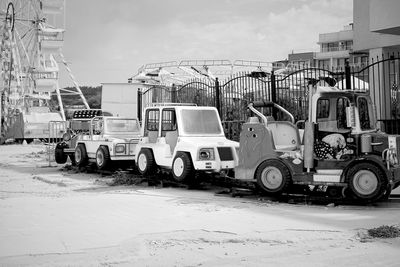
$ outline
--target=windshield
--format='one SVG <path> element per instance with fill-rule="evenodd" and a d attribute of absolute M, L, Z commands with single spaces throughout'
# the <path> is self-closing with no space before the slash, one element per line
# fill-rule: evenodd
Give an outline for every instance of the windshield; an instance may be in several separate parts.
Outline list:
<path fill-rule="evenodd" d="M 183 125 L 183 131 L 187 134 L 221 134 L 222 130 L 218 119 L 218 115 L 216 110 L 187 110 L 183 109 L 181 113 Z"/>
<path fill-rule="evenodd" d="M 106 126 L 107 132 L 116 132 L 120 133 L 127 132 L 138 132 L 139 130 L 137 122 L 135 119 L 107 119 L 106 122 Z"/>

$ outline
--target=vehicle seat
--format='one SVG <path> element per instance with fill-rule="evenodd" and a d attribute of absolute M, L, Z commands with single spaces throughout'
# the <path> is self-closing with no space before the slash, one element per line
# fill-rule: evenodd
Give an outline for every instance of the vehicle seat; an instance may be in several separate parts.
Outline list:
<path fill-rule="evenodd" d="M 148 131 L 148 135 L 149 143 L 156 143 L 158 136 L 158 131 Z"/>
<path fill-rule="evenodd" d="M 286 121 L 272 121 L 268 123 L 267 127 L 272 133 L 274 143 L 276 150 L 289 151 L 300 149 L 301 142 L 299 132 L 297 128 L 293 123 Z"/>
<path fill-rule="evenodd" d="M 171 152 L 172 154 L 176 146 L 178 137 L 178 132 L 176 131 L 167 131 L 165 135 L 165 139 L 166 143 L 170 146 Z"/>

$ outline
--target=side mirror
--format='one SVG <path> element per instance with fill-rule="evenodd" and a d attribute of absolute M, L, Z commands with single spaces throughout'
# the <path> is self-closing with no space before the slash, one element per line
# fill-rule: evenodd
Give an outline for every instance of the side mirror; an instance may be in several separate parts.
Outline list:
<path fill-rule="evenodd" d="M 356 126 L 355 117 L 355 107 L 353 106 L 349 106 L 351 107 L 346 107 L 346 117 L 347 127 L 351 128 Z"/>

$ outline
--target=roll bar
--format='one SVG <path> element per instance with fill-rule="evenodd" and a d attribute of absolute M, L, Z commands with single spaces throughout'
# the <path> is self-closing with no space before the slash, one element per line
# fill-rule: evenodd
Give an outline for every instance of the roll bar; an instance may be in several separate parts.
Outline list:
<path fill-rule="evenodd" d="M 281 111 L 289 117 L 291 122 L 294 123 L 295 123 L 295 121 L 293 115 L 284 108 L 281 106 L 273 102 L 269 101 L 259 100 L 261 101 L 254 101 L 254 102 L 249 104 L 248 107 L 248 108 L 262 119 L 265 125 L 267 125 L 267 119 L 262 113 L 255 109 L 257 107 L 269 107 L 276 108 Z"/>

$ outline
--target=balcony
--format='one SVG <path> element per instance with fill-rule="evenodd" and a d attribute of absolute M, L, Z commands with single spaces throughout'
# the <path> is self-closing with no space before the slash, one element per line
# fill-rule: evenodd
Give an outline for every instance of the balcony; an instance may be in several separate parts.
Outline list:
<path fill-rule="evenodd" d="M 350 56 L 349 52 L 352 50 L 339 50 L 338 48 L 338 50 L 322 52 L 317 52 L 315 58 L 318 59 L 323 59 L 340 58 L 349 58 Z"/>

